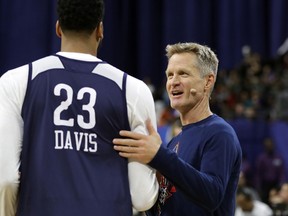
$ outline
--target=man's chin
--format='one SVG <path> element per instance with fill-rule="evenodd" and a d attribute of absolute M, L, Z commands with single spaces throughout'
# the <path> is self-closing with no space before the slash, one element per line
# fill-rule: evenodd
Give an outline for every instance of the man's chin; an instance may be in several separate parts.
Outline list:
<path fill-rule="evenodd" d="M 170 105 L 173 109 L 178 110 L 176 109 L 180 108 L 179 103 L 173 102 L 175 103 L 171 102 Z"/>

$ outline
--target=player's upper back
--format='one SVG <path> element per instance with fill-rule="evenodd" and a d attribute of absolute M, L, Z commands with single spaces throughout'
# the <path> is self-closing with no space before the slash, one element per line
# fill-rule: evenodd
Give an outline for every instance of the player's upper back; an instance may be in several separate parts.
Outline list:
<path fill-rule="evenodd" d="M 44 120 L 47 124 L 46 128 L 51 127 L 55 129 L 65 128 L 79 131 L 89 131 L 94 133 L 100 130 L 103 137 L 103 133 L 108 135 L 114 132 L 117 133 L 119 129 L 128 127 L 125 93 L 126 74 L 112 66 L 100 60 L 92 61 L 84 61 L 66 58 L 62 56 L 55 55 L 44 58 L 34 62 L 30 65 L 28 82 L 25 99 L 22 110 L 22 114 L 24 118 L 30 114 Z"/>

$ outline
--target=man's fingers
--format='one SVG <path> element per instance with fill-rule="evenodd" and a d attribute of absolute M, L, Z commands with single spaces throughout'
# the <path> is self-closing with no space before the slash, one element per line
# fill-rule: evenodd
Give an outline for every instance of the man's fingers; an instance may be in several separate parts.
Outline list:
<path fill-rule="evenodd" d="M 131 157 L 130 153 L 119 152 L 119 155 L 123 157 L 127 158 Z"/>
<path fill-rule="evenodd" d="M 120 138 L 116 138 L 114 139 L 113 140 L 113 144 L 127 146 L 133 146 L 137 145 L 135 143 L 136 141 L 132 139 L 124 139 Z"/>
<path fill-rule="evenodd" d="M 143 134 L 138 133 L 125 130 L 122 130 L 118 133 L 123 137 L 127 137 L 132 139 L 137 140 L 141 139 L 143 136 Z"/>
<path fill-rule="evenodd" d="M 114 148 L 115 150 L 120 152 L 121 153 L 137 153 L 138 151 L 137 147 L 133 146 L 119 145 L 114 145 Z"/>

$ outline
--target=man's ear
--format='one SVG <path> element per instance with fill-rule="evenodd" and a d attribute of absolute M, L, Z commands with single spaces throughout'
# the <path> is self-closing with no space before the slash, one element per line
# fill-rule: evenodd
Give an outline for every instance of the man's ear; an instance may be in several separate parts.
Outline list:
<path fill-rule="evenodd" d="M 212 89 L 214 85 L 215 81 L 215 75 L 212 73 L 210 73 L 210 74 L 206 76 L 206 83 L 204 88 L 205 90 Z"/>
<path fill-rule="evenodd" d="M 101 21 L 97 27 L 96 32 L 96 37 L 97 41 L 102 40 L 104 37 L 104 31 L 103 22 Z"/>
<path fill-rule="evenodd" d="M 62 31 L 59 23 L 59 19 L 58 21 L 57 19 L 55 28 L 56 32 L 56 34 L 60 39 L 62 36 Z"/>

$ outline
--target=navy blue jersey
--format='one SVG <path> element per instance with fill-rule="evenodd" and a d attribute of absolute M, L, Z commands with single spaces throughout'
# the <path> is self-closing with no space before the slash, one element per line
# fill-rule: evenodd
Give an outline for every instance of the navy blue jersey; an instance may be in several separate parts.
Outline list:
<path fill-rule="evenodd" d="M 160 189 L 158 199 L 155 205 L 147 214 L 152 216 L 189 216 L 193 215 L 198 216 L 234 216 L 236 190 L 240 171 L 241 159 L 241 148 L 237 137 L 232 127 L 221 118 L 215 114 L 199 122 L 187 125 L 182 128 L 182 132 L 168 143 L 167 147 L 161 146 L 155 157 L 149 164 L 158 170 L 162 175 L 159 181 Z"/>
<path fill-rule="evenodd" d="M 19 204 L 16 216 L 105 216 L 127 216 L 132 215 L 132 207 L 128 181 L 127 160 L 119 156 L 113 148 L 112 139 L 119 136 L 119 130 L 124 129 L 129 130 L 125 92 L 126 74 L 110 65 L 99 60 L 98 62 L 81 61 L 54 55 L 39 60 L 29 65 L 29 76 L 26 95 L 22 109 L 22 115 L 24 122 L 24 129 L 20 173 L 21 171 Z"/>

